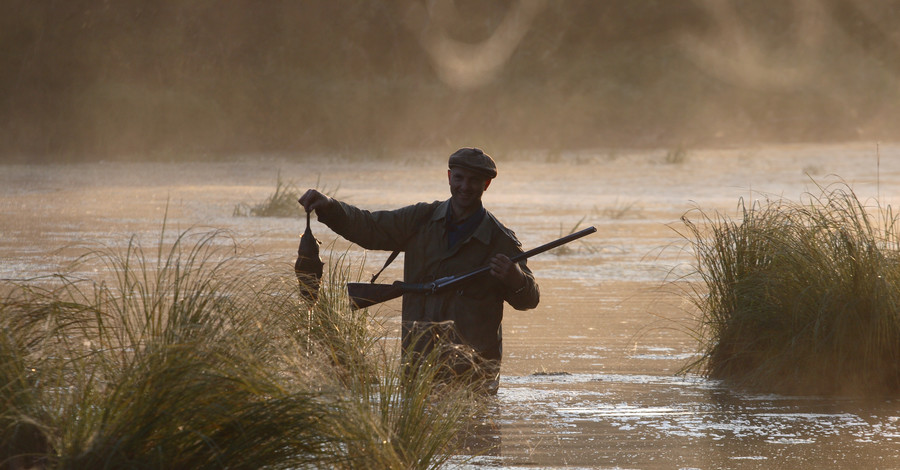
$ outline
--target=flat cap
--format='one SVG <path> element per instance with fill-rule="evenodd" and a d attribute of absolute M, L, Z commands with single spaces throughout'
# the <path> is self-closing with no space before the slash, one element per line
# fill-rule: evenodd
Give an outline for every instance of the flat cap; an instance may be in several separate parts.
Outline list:
<path fill-rule="evenodd" d="M 497 168 L 495 163 L 491 157 L 478 148 L 461 148 L 455 152 L 450 156 L 448 166 L 464 168 L 473 171 L 491 179 L 497 177 Z"/>

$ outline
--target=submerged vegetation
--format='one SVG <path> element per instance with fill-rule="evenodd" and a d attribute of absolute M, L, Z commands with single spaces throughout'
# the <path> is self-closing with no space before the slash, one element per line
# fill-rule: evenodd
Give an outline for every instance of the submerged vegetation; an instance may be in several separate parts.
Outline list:
<path fill-rule="evenodd" d="M 900 393 L 900 242 L 897 219 L 889 206 L 866 206 L 847 185 L 820 187 L 821 195 L 807 195 L 799 203 L 780 199 L 755 203 L 748 207 L 742 202 L 740 221 L 700 212 L 698 221 L 683 218 L 696 259 L 696 272 L 702 281 L 688 293 L 699 311 L 698 337 L 701 345 L 702 359 L 688 367 L 739 386 L 780 393 L 878 395 Z"/>
<path fill-rule="evenodd" d="M 304 303 L 291 269 L 275 269 L 263 260 L 243 257 L 239 245 L 222 232 L 197 233 L 187 230 L 165 245 L 162 235 L 157 249 L 146 250 L 133 238 L 123 249 L 105 248 L 89 251 L 68 274 L 5 283 L 0 307 L 0 468 L 436 468 L 452 457 L 469 417 L 479 405 L 465 386 L 440 386 L 431 380 L 438 372 L 438 362 L 426 357 L 419 374 L 401 375 L 397 350 L 385 337 L 385 328 L 365 310 L 351 311 L 342 292 L 351 270 L 342 259 L 333 260 L 317 304 Z M 95 273 L 90 279 L 77 276 L 83 272 Z"/>

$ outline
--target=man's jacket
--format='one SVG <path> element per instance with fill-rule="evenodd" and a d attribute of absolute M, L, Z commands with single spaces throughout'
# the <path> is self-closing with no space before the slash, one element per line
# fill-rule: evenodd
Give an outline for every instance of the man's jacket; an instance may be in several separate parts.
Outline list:
<path fill-rule="evenodd" d="M 505 227 L 488 211 L 472 234 L 452 247 L 448 247 L 446 221 L 450 200 L 421 203 L 389 211 L 366 211 L 336 200 L 324 208 L 317 210 L 319 220 L 346 239 L 368 250 L 404 251 L 404 282 L 422 283 L 448 276 L 463 274 L 486 265 L 492 256 L 500 252 L 511 257 L 522 252 L 521 245 L 513 232 Z M 439 322 L 453 320 L 463 342 L 474 348 L 485 359 L 500 359 L 502 352 L 501 324 L 504 300 L 519 311 L 536 307 L 539 301 L 539 288 L 524 260 L 518 263 L 525 274 L 526 284 L 521 290 L 514 292 L 488 273 L 463 283 L 456 288 L 435 294 L 404 294 L 402 301 L 402 317 L 405 334 L 413 321 Z"/>

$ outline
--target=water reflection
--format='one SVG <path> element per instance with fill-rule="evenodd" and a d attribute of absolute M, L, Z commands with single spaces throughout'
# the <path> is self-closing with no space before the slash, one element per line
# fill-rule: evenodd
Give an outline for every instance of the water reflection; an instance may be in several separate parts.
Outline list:
<path fill-rule="evenodd" d="M 464 431 L 463 444 L 463 454 L 468 456 L 489 457 L 497 457 L 501 455 L 502 442 L 501 419 L 501 410 L 500 403 L 493 397 L 487 397 L 488 402 L 484 412 L 472 418 Z"/>

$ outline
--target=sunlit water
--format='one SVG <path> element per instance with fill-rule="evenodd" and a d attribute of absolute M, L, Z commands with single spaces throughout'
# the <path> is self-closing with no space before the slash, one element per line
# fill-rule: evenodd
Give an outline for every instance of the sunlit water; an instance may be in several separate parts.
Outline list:
<path fill-rule="evenodd" d="M 503 376 L 500 392 L 471 440 L 471 455 L 458 457 L 459 467 L 626 468 L 900 468 L 900 404 L 896 401 L 744 394 L 711 380 L 678 371 L 696 358 L 696 343 L 690 336 L 692 308 L 671 282 L 689 273 L 691 258 L 679 233 L 681 216 L 695 208 L 735 215 L 738 202 L 783 196 L 794 201 L 818 185 L 845 181 L 864 202 L 879 197 L 883 205 L 894 202 L 900 182 L 900 147 L 874 143 L 831 147 L 810 146 L 694 151 L 683 164 L 665 164 L 663 152 L 596 152 L 550 158 L 528 154 L 513 162 L 498 156 L 499 176 L 485 195 L 485 206 L 514 229 L 527 249 L 592 224 L 599 233 L 529 261 L 542 287 L 542 304 L 532 312 L 505 311 Z M 274 158 L 247 158 L 231 163 L 152 164 L 134 163 L 0 167 L 0 278 L 23 278 L 56 272 L 83 249 L 73 245 L 124 245 L 133 233 L 148 247 L 160 238 L 165 220 L 167 240 L 190 227 L 229 229 L 238 242 L 257 253 L 283 258 L 286 271 L 293 264 L 302 219 L 233 217 L 236 204 L 261 202 L 273 192 L 277 173 L 303 188 L 324 184 L 344 200 L 371 209 L 394 208 L 414 201 L 444 199 L 448 196 L 443 155 L 395 163 L 330 161 L 294 163 Z M 383 263 L 386 253 L 366 253 L 348 245 L 319 223 L 312 226 L 326 250 L 339 254 L 346 251 L 370 273 Z M 384 305 L 379 311 L 396 325 L 398 304 Z M 381 275 L 385 281 L 400 276 L 400 261 Z"/>

